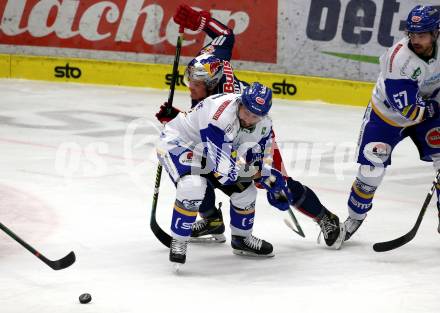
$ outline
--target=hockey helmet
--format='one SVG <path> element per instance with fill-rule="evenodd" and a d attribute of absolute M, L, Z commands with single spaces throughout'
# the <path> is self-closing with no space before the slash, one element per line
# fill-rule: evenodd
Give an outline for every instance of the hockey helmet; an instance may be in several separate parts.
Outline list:
<path fill-rule="evenodd" d="M 434 31 L 439 29 L 440 21 L 440 14 L 438 10 L 430 6 L 417 5 L 416 7 L 411 10 L 407 18 L 406 25 L 406 30 L 410 33 L 418 33 Z"/>
<path fill-rule="evenodd" d="M 271 107 L 272 103 L 272 90 L 269 88 L 257 82 L 254 82 L 249 86 L 245 88 L 241 97 L 241 101 L 246 108 L 251 112 L 259 116 L 263 116 L 267 115 Z"/>
<path fill-rule="evenodd" d="M 209 91 L 210 90 L 214 89 L 218 84 L 223 74 L 223 61 L 211 54 L 201 54 L 192 60 L 188 65 L 185 71 L 184 78 L 184 82 L 188 87 L 190 81 L 203 81 L 206 85 Z"/>

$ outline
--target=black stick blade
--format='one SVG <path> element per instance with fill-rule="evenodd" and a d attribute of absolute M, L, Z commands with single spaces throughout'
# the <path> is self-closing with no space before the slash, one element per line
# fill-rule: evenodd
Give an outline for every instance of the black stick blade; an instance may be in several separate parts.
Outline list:
<path fill-rule="evenodd" d="M 155 235 L 158 240 L 164 245 L 169 248 L 171 246 L 171 242 L 172 240 L 171 236 L 161 229 L 157 222 L 155 218 L 152 218 L 150 225 L 150 227 L 152 231 Z"/>
<path fill-rule="evenodd" d="M 405 235 L 390 241 L 375 243 L 373 246 L 373 250 L 377 252 L 384 252 L 392 250 L 400 247 L 404 245 L 413 239 L 415 235 L 415 233 L 409 233 Z"/>
<path fill-rule="evenodd" d="M 37 257 L 38 257 L 50 267 L 54 270 L 59 270 L 64 269 L 70 266 L 76 261 L 76 257 L 73 251 L 72 250 L 69 254 L 62 258 L 58 260 L 53 261 L 48 259 L 41 255 L 37 255 Z"/>

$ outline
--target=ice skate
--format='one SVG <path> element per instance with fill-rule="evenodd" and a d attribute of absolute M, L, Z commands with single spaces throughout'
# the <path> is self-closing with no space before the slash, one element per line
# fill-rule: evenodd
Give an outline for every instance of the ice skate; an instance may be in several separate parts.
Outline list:
<path fill-rule="evenodd" d="M 241 255 L 259 257 L 274 257 L 273 250 L 273 246 L 269 243 L 252 235 L 246 237 L 236 236 L 232 236 L 231 244 L 234 254 Z"/>
<path fill-rule="evenodd" d="M 346 231 L 345 237 L 344 241 L 348 241 L 351 237 L 357 230 L 361 225 L 363 223 L 364 219 L 360 220 L 355 219 L 350 217 L 348 217 L 344 223 L 344 224 Z"/>
<path fill-rule="evenodd" d="M 226 237 L 224 235 L 225 228 L 222 216 L 222 213 L 220 209 L 221 205 L 217 211 L 219 213 L 212 217 L 204 218 L 196 222 L 192 226 L 192 232 L 190 241 L 200 243 L 223 243 L 226 241 Z"/>
<path fill-rule="evenodd" d="M 177 263 L 174 265 L 183 264 L 186 262 L 186 254 L 187 250 L 188 242 L 187 240 L 181 240 L 174 238 L 172 238 L 170 249 L 169 260 L 174 263 Z"/>
<path fill-rule="evenodd" d="M 322 233 L 327 246 L 331 247 L 335 249 L 340 249 L 344 240 L 346 231 L 343 223 L 339 223 L 339 218 L 334 214 L 327 210 L 326 211 L 322 218 L 318 221 L 321 231 L 318 237 L 318 244 L 320 241 L 320 237 Z"/>

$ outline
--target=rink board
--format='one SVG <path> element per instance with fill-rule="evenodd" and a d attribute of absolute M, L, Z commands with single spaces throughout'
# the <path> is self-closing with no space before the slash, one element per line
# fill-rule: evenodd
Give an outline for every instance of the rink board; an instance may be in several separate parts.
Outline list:
<path fill-rule="evenodd" d="M 0 53 L 0 77 L 10 77 L 10 56 L 8 55 L 1 55 Z"/>
<path fill-rule="evenodd" d="M 101 61 L 86 59 L 14 55 L 0 55 L 0 77 L 6 78 L 39 80 L 59 82 L 69 82 L 99 84 L 168 89 L 171 75 L 172 65 L 109 61 Z M 290 100 L 315 101 L 360 106 L 367 106 L 373 85 L 372 83 L 314 77 L 251 71 L 235 71 L 237 77 L 247 82 L 258 81 L 272 88 L 274 92 L 274 97 Z M 176 88 L 182 90 L 186 89 L 180 76 Z M 179 70 L 182 74 L 185 67 L 179 66 Z"/>

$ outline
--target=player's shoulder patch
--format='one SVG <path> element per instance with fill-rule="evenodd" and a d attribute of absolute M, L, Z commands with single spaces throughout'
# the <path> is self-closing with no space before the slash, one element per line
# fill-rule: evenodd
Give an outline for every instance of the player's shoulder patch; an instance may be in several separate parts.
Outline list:
<path fill-rule="evenodd" d="M 227 99 L 229 100 L 224 101 L 218 108 L 214 114 L 212 118 L 214 120 L 218 120 L 224 111 L 232 101 L 232 99 Z"/>
<path fill-rule="evenodd" d="M 394 62 L 396 58 L 397 55 L 404 45 L 402 44 L 404 43 L 398 43 L 394 48 L 390 56 L 389 64 L 389 68 L 388 69 L 391 74 L 393 71 Z"/>
<path fill-rule="evenodd" d="M 394 76 L 399 76 L 414 80 L 417 80 L 422 73 L 423 66 L 420 61 L 411 51 L 408 46 L 403 43 L 399 43 L 401 44 L 396 45 L 393 51 L 390 56 L 388 72 Z"/>

